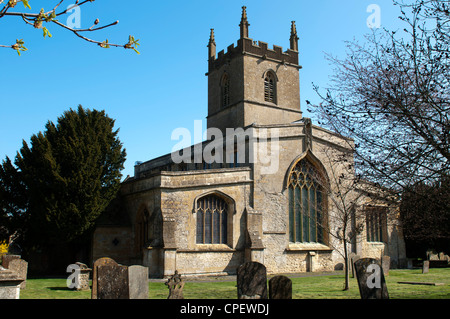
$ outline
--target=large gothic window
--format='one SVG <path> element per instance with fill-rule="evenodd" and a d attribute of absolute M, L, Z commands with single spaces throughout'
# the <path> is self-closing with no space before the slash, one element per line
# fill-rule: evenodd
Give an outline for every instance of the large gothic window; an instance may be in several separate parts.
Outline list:
<path fill-rule="evenodd" d="M 323 177 L 315 167 L 305 159 L 301 159 L 292 170 L 288 180 L 289 220 L 289 236 L 290 242 L 297 243 L 306 243 L 311 242 L 324 244 L 324 233 L 323 228 L 326 216 L 325 194 L 323 190 Z"/>
<path fill-rule="evenodd" d="M 208 195 L 198 199 L 196 212 L 197 216 L 196 237 L 196 244 L 227 244 L 227 239 L 228 205 L 223 199 L 215 195 Z"/>
<path fill-rule="evenodd" d="M 387 207 L 373 206 L 365 206 L 366 224 L 366 233 L 368 242 L 381 242 L 385 241 L 385 235 L 387 232 Z"/>
<path fill-rule="evenodd" d="M 264 79 L 264 98 L 266 102 L 276 103 L 276 81 L 275 77 L 272 72 L 267 72 L 267 73 Z"/>

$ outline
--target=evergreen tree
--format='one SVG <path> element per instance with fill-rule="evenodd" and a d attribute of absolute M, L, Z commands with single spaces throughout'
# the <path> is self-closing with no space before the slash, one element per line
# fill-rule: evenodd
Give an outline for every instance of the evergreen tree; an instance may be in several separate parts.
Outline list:
<path fill-rule="evenodd" d="M 33 246 L 60 243 L 68 243 L 77 239 L 93 227 L 96 219 L 115 196 L 120 186 L 121 173 L 126 155 L 118 136 L 118 130 L 114 130 L 114 120 L 108 117 L 104 111 L 89 110 L 79 106 L 77 111 L 71 109 L 58 118 L 56 125 L 49 121 L 45 127 L 45 131 L 31 137 L 31 148 L 25 141 L 15 160 L 16 169 L 16 180 L 20 180 L 20 185 L 24 185 L 26 196 L 26 203 L 21 203 L 19 199 L 23 199 L 19 192 L 15 198 L 9 194 L 8 200 L 0 199 L 8 205 L 15 205 L 21 209 L 12 209 L 9 214 L 16 220 L 23 215 L 25 241 Z M 3 163 L 2 173 L 9 167 L 10 172 L 12 165 L 8 160 Z M 2 186 L 8 180 L 0 176 Z M 12 188 L 6 194 L 16 193 Z"/>

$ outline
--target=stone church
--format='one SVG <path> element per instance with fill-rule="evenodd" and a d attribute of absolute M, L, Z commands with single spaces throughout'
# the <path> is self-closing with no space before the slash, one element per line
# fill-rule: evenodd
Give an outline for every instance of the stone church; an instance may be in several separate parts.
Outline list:
<path fill-rule="evenodd" d="M 384 255 L 391 256 L 391 266 L 400 267 L 405 261 L 405 248 L 400 226 L 397 219 L 398 211 L 385 199 L 389 192 L 368 183 L 354 183 L 352 140 L 312 124 L 311 119 L 303 118 L 300 105 L 299 62 L 298 38 L 295 22 L 291 23 L 290 48 L 285 51 L 279 46 L 269 47 L 267 43 L 252 40 L 249 36 L 249 24 L 245 7 L 243 7 L 239 41 L 217 54 L 213 28 L 208 43 L 208 114 L 207 118 L 208 138 L 202 143 L 141 163 L 136 163 L 134 176 L 123 181 L 119 194 L 99 220 L 92 240 L 92 259 L 110 257 L 123 264 L 141 264 L 148 267 L 151 277 L 161 277 L 174 274 L 175 270 L 184 275 L 206 275 L 235 274 L 238 266 L 247 261 L 257 261 L 265 265 L 269 273 L 285 273 L 342 270 L 344 247 L 342 234 L 346 233 L 348 251 L 363 257 L 379 258 Z"/>

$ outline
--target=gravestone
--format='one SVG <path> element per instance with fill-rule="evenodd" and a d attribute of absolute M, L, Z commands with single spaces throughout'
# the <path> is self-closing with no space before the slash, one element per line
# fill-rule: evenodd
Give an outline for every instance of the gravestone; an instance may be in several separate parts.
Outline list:
<path fill-rule="evenodd" d="M 363 258 L 355 261 L 355 274 L 357 278 L 361 299 L 389 299 L 387 288 L 381 264 L 378 260 L 371 258 Z"/>
<path fill-rule="evenodd" d="M 355 276 L 354 263 L 361 258 L 360 257 L 360 256 L 353 253 L 351 253 L 350 256 L 350 260 L 351 268 L 350 266 L 351 271 L 351 275 L 353 279 Z"/>
<path fill-rule="evenodd" d="M 98 266 L 97 271 L 97 299 L 129 299 L 128 268 L 124 266 L 118 264 L 116 265 L 102 265 Z"/>
<path fill-rule="evenodd" d="M 128 271 L 129 293 L 129 299 L 148 299 L 149 295 L 148 274 L 148 267 L 140 266 L 138 265 L 128 266 Z"/>
<path fill-rule="evenodd" d="M 129 299 L 128 271 L 127 267 L 120 265 L 111 258 L 100 258 L 94 263 L 93 270 L 92 299 Z"/>
<path fill-rule="evenodd" d="M 390 256 L 382 256 L 381 259 L 381 263 L 383 271 L 384 276 L 388 276 L 389 274 L 390 267 L 390 263 L 391 261 Z"/>
<path fill-rule="evenodd" d="M 422 269 L 422 274 L 426 274 L 430 271 L 429 270 L 430 261 L 426 260 L 423 262 Z"/>
<path fill-rule="evenodd" d="M 285 276 L 275 276 L 269 280 L 269 299 L 292 299 L 292 280 Z"/>
<path fill-rule="evenodd" d="M 28 264 L 29 263 L 24 260 L 20 259 L 13 259 L 9 261 L 8 269 L 9 269 L 16 272 L 17 273 L 19 278 L 23 280 L 23 281 L 20 285 L 20 289 L 25 289 L 26 287 L 27 272 L 28 268 Z"/>
<path fill-rule="evenodd" d="M 97 297 L 98 277 L 98 268 L 99 266 L 108 265 L 117 265 L 117 264 L 114 260 L 110 258 L 105 257 L 96 260 L 93 265 L 92 272 L 93 270 L 92 281 L 92 285 L 91 298 L 94 299 L 98 299 Z"/>
<path fill-rule="evenodd" d="M 93 267 L 92 292 L 92 299 L 148 299 L 148 267 L 136 265 L 127 267 L 119 264 L 112 259 L 107 257 L 96 260 Z"/>
<path fill-rule="evenodd" d="M 174 275 L 170 277 L 169 278 L 167 282 L 165 283 L 168 287 L 169 291 L 169 294 L 168 299 L 184 299 L 183 294 L 183 290 L 184 284 L 185 284 L 177 270 L 176 270 Z"/>
<path fill-rule="evenodd" d="M 263 264 L 256 262 L 248 262 L 239 266 L 237 272 L 237 281 L 238 299 L 267 299 L 267 277 L 266 268 Z"/>

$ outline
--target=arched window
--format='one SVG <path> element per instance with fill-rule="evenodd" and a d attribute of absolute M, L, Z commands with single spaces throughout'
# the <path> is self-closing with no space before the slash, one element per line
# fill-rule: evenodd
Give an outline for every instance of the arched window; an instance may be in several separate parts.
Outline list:
<path fill-rule="evenodd" d="M 303 243 L 312 242 L 324 244 L 324 233 L 323 228 L 326 218 L 326 197 L 323 186 L 324 182 L 323 176 L 319 172 L 307 159 L 301 159 L 292 170 L 288 180 L 289 220 L 289 241 L 295 243 Z"/>
<path fill-rule="evenodd" d="M 276 103 L 276 81 L 275 77 L 272 72 L 267 72 L 265 77 L 264 80 L 264 98 L 266 102 Z"/>
<path fill-rule="evenodd" d="M 230 82 L 228 74 L 225 73 L 222 79 L 221 86 L 221 98 L 222 108 L 226 107 L 229 105 L 230 101 Z"/>
<path fill-rule="evenodd" d="M 227 244 L 228 205 L 223 199 L 215 195 L 208 195 L 198 199 L 196 212 L 197 216 L 196 237 L 196 244 Z"/>

